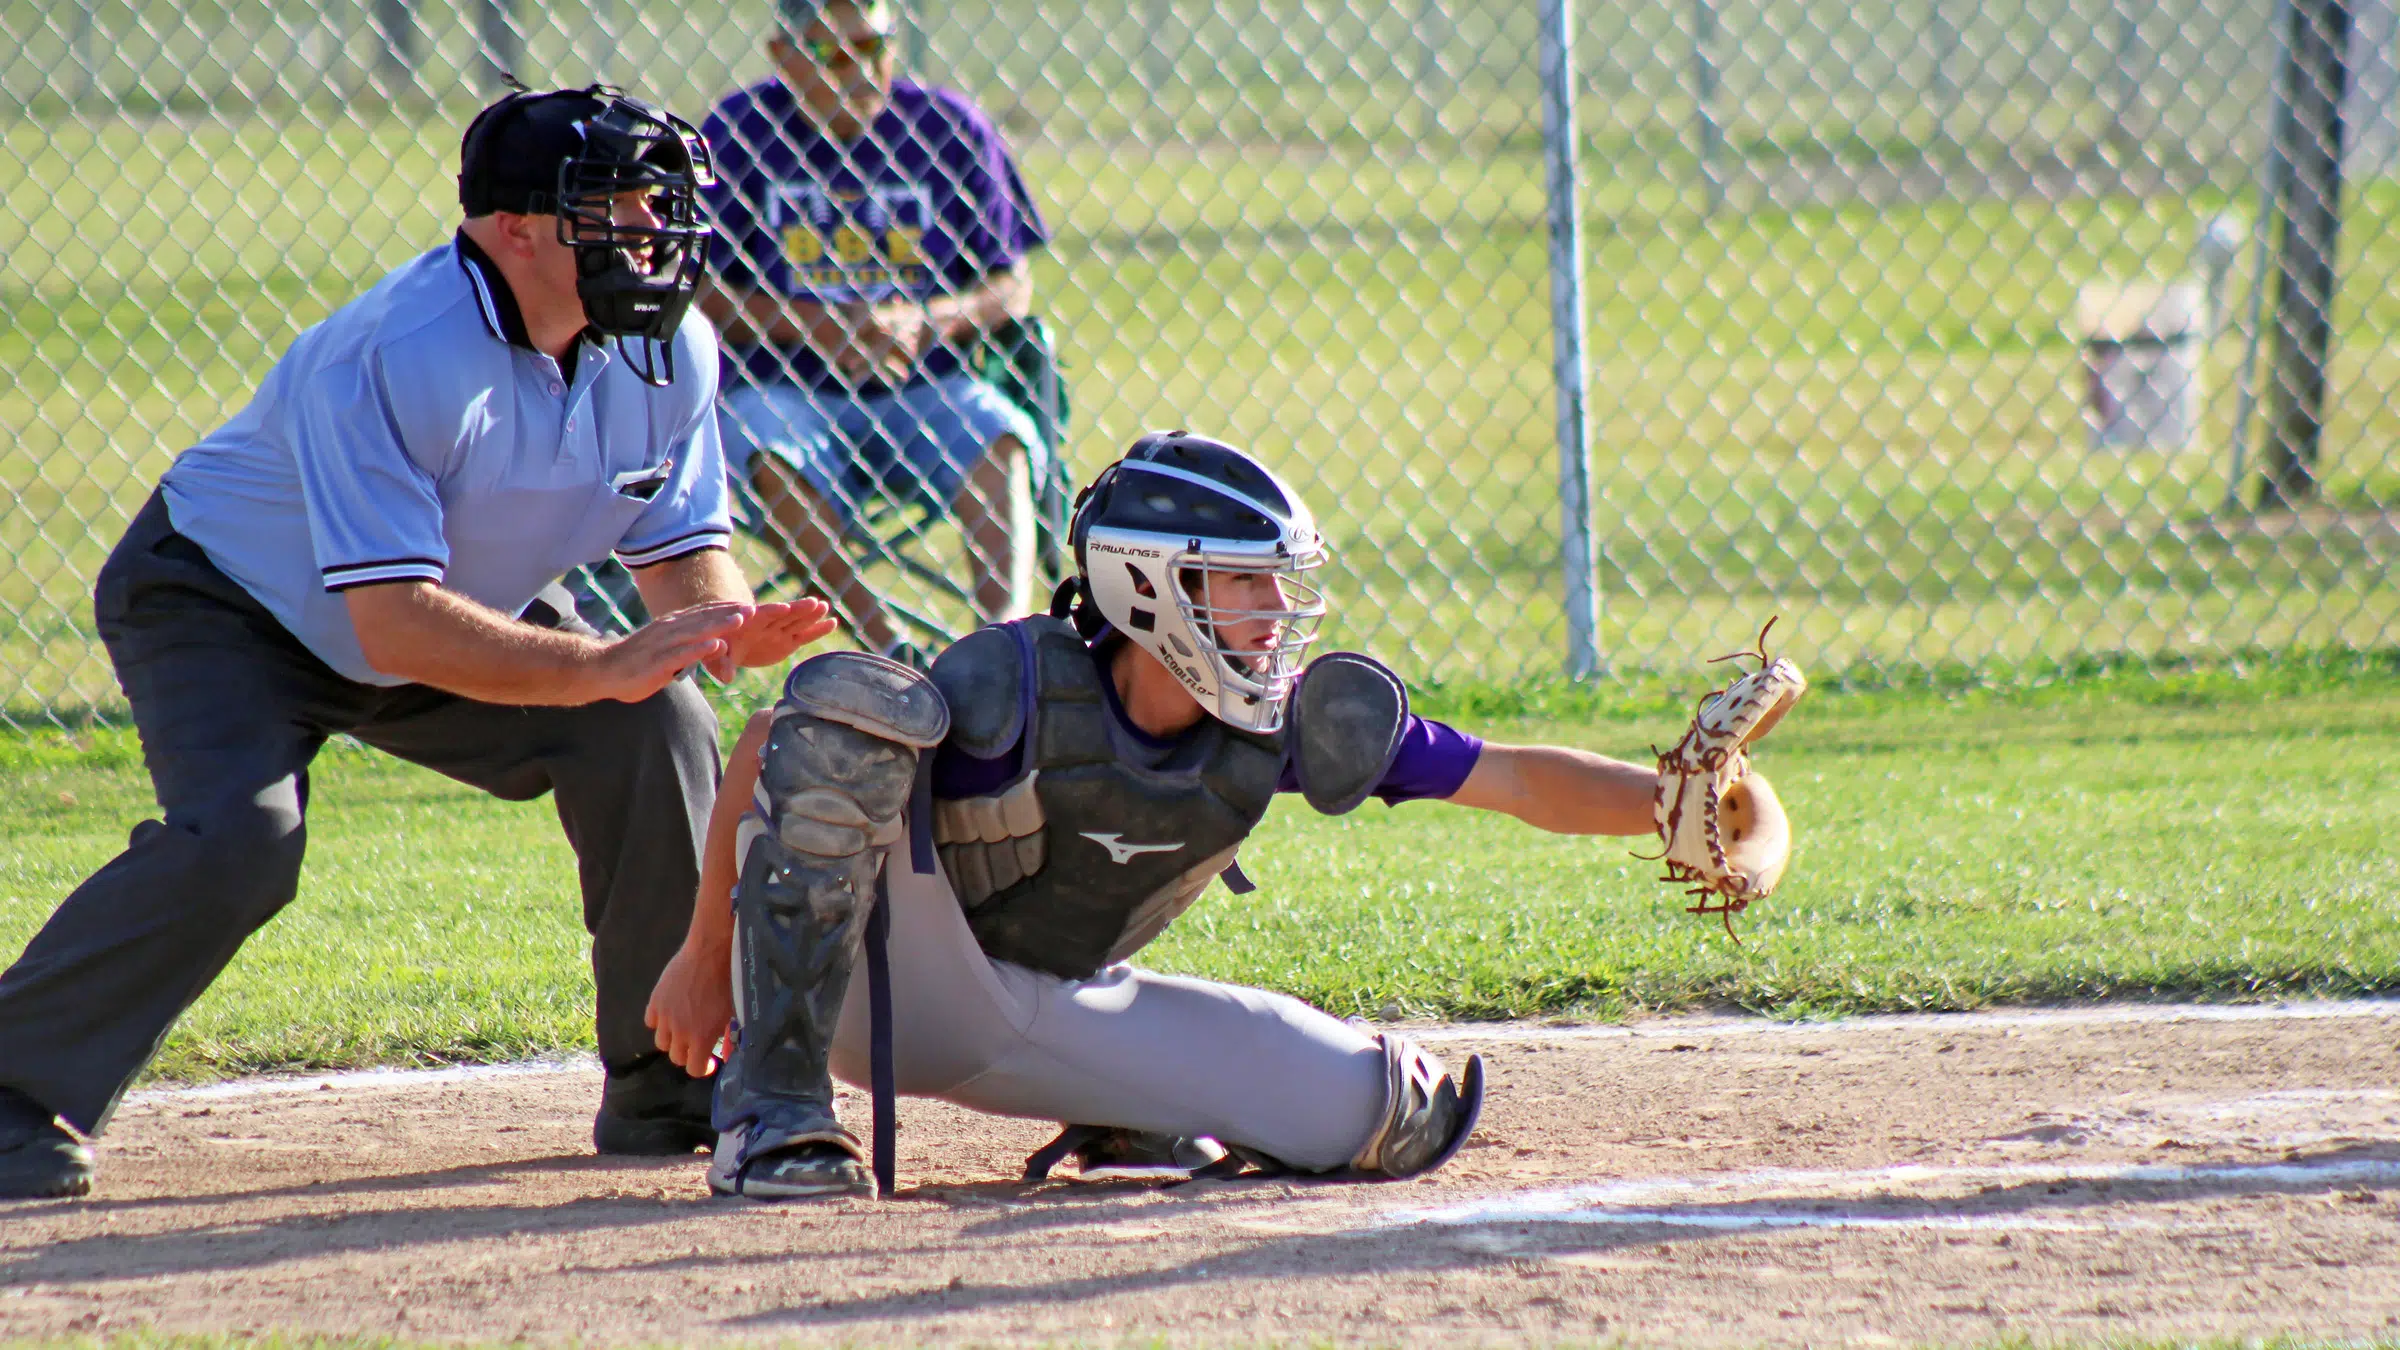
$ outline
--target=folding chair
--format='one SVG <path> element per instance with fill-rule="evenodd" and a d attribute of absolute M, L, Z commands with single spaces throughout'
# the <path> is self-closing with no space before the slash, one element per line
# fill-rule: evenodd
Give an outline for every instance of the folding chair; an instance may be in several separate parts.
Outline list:
<path fill-rule="evenodd" d="M 846 538 L 854 563 L 890 613 L 944 645 L 975 627 L 972 577 L 962 549 L 944 535 L 948 506 L 905 503 L 880 492 L 856 514 Z M 1074 489 L 1063 445 L 1071 414 L 1056 348 L 1039 317 L 1012 322 L 984 334 L 969 358 L 972 369 L 1031 419 L 1047 453 L 1029 476 L 1036 577 L 1052 587 L 1073 569 L 1066 536 Z M 626 633 L 648 618 L 630 573 L 612 558 L 571 572 L 567 579 L 583 618 L 605 633 Z M 778 570 L 755 588 L 762 599 L 805 594 L 812 589 L 806 576 L 784 564 L 765 506 L 750 483 L 735 479 L 731 484 L 735 528 L 774 547 Z"/>

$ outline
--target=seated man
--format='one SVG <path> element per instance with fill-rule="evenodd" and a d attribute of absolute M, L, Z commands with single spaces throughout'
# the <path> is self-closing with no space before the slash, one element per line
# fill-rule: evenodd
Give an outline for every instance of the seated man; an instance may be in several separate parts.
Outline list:
<path fill-rule="evenodd" d="M 717 227 L 701 309 L 720 326 L 728 357 L 722 423 L 728 465 L 760 493 L 789 563 L 823 590 L 864 646 L 889 655 L 904 636 L 846 559 L 841 536 L 876 495 L 951 509 L 969 545 L 978 615 L 993 620 L 1023 610 L 1031 583 L 1033 528 L 1020 516 L 1029 457 L 1046 453 L 1029 418 L 966 369 L 964 351 L 980 333 L 1030 313 L 1031 287 L 1024 256 L 1048 237 L 995 127 L 965 96 L 895 78 L 891 0 L 780 0 L 768 48 L 777 75 L 723 98 L 701 129 L 718 163 L 719 184 L 705 195 Z"/>
<path fill-rule="evenodd" d="M 1028 1171 L 1072 1156 L 1084 1177 L 1216 1173 L 1242 1166 L 1400 1178 L 1437 1168 L 1465 1142 L 1481 1100 L 1479 1061 L 1456 1074 L 1400 1033 L 1362 1028 L 1279 994 L 1153 973 L 1125 964 L 1217 880 L 1248 890 L 1233 857 L 1279 793 L 1299 792 L 1315 810 L 1340 815 L 1366 800 L 1439 800 L 1508 814 L 1551 832 L 1632 836 L 1652 831 L 1658 772 L 1574 748 L 1491 744 L 1410 712 L 1399 678 L 1367 657 L 1337 652 L 1300 667 L 1326 606 L 1304 577 L 1326 557 L 1311 515 L 1287 486 L 1239 449 L 1176 432 L 1143 438 L 1080 499 L 1071 530 L 1078 575 L 1050 614 L 981 629 L 942 652 L 928 677 L 856 652 L 828 653 L 794 668 L 779 706 L 754 717 L 734 751 L 710 826 L 693 928 L 654 992 L 648 1016 L 662 1049 L 696 1075 L 729 1043 L 717 1093 L 716 1191 L 768 1199 L 866 1191 L 861 1147 L 834 1117 L 832 1077 L 869 1080 L 871 1016 L 851 966 L 878 891 L 888 889 L 891 1032 L 896 1088 L 988 1112 L 1074 1124 Z M 1761 776 L 1738 785 L 1762 827 L 1782 817 Z M 910 805 L 922 772 L 930 804 Z"/>

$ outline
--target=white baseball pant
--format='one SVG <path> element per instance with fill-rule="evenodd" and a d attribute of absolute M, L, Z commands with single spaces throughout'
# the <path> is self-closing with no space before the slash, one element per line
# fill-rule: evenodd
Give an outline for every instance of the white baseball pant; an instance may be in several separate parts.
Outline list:
<path fill-rule="evenodd" d="M 1295 999 L 1280 994 L 1114 965 L 1084 981 L 1068 981 L 984 955 L 945 876 L 916 874 L 905 837 L 887 851 L 896 1087 L 899 1094 L 932 1097 L 993 1114 L 1195 1136 L 1256 1149 L 1298 1169 L 1327 1169 L 1348 1163 L 1362 1147 L 1385 1110 L 1386 1059 L 1375 1037 Z M 836 1076 L 861 1087 L 869 1080 L 867 981 L 863 963 L 850 983 L 831 1060 Z"/>

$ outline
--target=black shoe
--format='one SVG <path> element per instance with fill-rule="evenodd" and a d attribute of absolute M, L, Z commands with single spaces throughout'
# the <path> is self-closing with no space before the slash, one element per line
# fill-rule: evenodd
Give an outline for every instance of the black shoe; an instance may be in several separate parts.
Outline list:
<path fill-rule="evenodd" d="M 0 1200 L 63 1198 L 88 1194 L 92 1182 L 93 1162 L 91 1151 L 57 1123 L 54 1115 L 15 1089 L 0 1088 Z"/>
<path fill-rule="evenodd" d="M 594 1148 L 602 1155 L 673 1156 L 713 1148 L 717 1137 L 712 1122 L 714 1077 L 694 1078 L 663 1055 L 654 1055 L 625 1071 L 608 1073 L 593 1133 Z"/>

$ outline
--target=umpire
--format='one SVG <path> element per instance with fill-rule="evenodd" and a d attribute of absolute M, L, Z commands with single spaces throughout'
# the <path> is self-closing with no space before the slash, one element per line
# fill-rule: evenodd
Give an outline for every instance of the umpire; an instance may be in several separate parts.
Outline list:
<path fill-rule="evenodd" d="M 0 1198 L 84 1194 L 92 1155 L 66 1128 L 96 1136 L 176 1019 L 298 887 L 311 760 L 330 735 L 344 734 L 512 801 L 552 794 L 578 868 L 593 955 L 598 1049 L 608 1074 L 594 1130 L 600 1152 L 675 1153 L 711 1144 L 708 1080 L 692 1080 L 656 1051 L 642 1015 L 653 984 L 687 928 L 719 765 L 714 715 L 685 670 L 779 665 L 833 627 L 820 601 L 757 605 L 728 552 L 727 485 L 713 412 L 718 356 L 707 324 L 686 318 L 705 246 L 695 190 L 709 180 L 708 153 L 690 125 L 603 87 L 506 96 L 476 117 L 462 141 L 459 232 L 297 338 L 243 413 L 177 459 L 98 574 L 96 621 L 132 709 L 164 818 L 137 824 L 125 851 L 70 895 L 0 981 Z M 558 577 L 611 552 L 633 570 L 655 623 L 608 642 L 575 620 Z"/>

